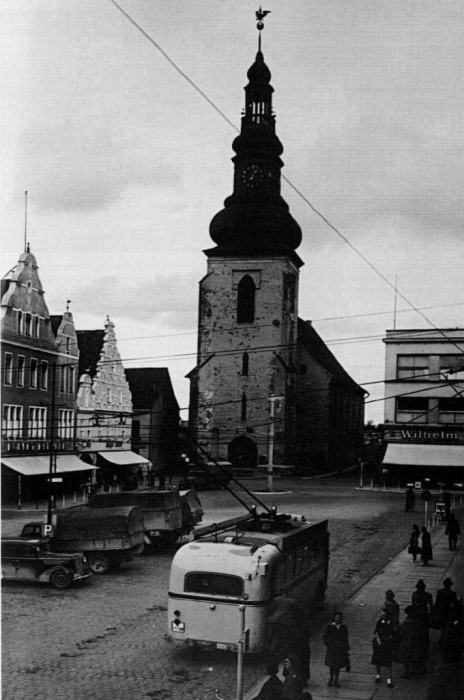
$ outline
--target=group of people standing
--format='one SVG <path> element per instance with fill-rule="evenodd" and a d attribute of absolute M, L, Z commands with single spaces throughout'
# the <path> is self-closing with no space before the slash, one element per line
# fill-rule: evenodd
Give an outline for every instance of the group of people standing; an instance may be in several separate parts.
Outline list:
<path fill-rule="evenodd" d="M 374 631 L 373 648 L 371 663 L 376 666 L 375 682 L 381 682 L 381 668 L 387 668 L 387 685 L 393 688 L 392 671 L 394 661 L 404 664 L 404 672 L 401 678 L 406 679 L 427 673 L 430 642 L 430 629 L 441 630 L 439 646 L 444 664 L 460 661 L 464 643 L 464 606 L 452 590 L 453 582 L 448 576 L 443 582 L 443 587 L 437 593 L 435 604 L 431 594 L 427 592 L 425 582 L 421 578 L 417 583 L 409 605 L 404 610 L 406 618 L 400 625 L 400 609 L 393 592 L 387 590 L 384 605 Z"/>
<path fill-rule="evenodd" d="M 408 551 L 412 556 L 411 562 L 415 563 L 419 554 L 424 566 L 428 566 L 430 561 L 433 559 L 433 555 L 430 534 L 425 526 L 422 527 L 420 532 L 418 524 L 413 524 L 409 544 Z"/>

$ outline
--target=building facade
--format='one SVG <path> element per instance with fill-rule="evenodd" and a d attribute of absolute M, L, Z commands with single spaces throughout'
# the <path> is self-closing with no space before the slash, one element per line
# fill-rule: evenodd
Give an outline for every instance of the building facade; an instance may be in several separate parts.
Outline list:
<path fill-rule="evenodd" d="M 78 406 L 76 446 L 83 461 L 99 467 L 96 477 L 103 486 L 129 486 L 137 467 L 148 461 L 131 451 L 132 397 L 117 345 L 117 340 L 113 323 L 107 318 L 104 329 L 90 330 L 77 330 L 77 337 L 80 353 L 79 357 L 77 406 Z"/>
<path fill-rule="evenodd" d="M 384 341 L 386 350 L 384 439 L 387 445 L 383 466 L 396 474 L 404 481 L 429 479 L 434 486 L 440 481 L 450 486 L 464 480 L 464 328 L 433 329 L 393 330 L 387 331 Z"/>
<path fill-rule="evenodd" d="M 231 461 L 235 467 L 252 467 L 270 460 L 277 464 L 301 465 L 303 471 L 323 471 L 344 466 L 362 454 L 363 392 L 340 366 L 325 345 L 324 362 L 320 363 L 321 353 L 312 355 L 306 336 L 314 334 L 298 318 L 299 276 L 303 262 L 296 252 L 302 240 L 302 232 L 281 195 L 282 145 L 276 134 L 272 100 L 271 75 L 260 49 L 248 73 L 249 84 L 245 87 L 245 103 L 240 134 L 233 143 L 234 182 L 232 194 L 210 224 L 210 235 L 216 247 L 204 251 L 208 259 L 206 276 L 200 281 L 198 350 L 196 367 L 188 374 L 191 383 L 189 425 L 193 443 L 214 457 Z M 338 403 L 346 392 L 346 406 L 357 405 L 342 411 L 343 429 L 338 424 L 336 438 L 330 423 L 340 418 Z M 308 387 L 312 381 L 321 384 L 319 396 Z M 316 416 L 325 425 L 322 432 L 314 429 Z M 328 404 L 319 410 L 315 408 L 316 402 Z M 345 449 L 348 435 L 351 447 Z"/>
<path fill-rule="evenodd" d="M 153 468 L 152 475 L 171 475 L 176 472 L 179 460 L 179 427 L 180 423 L 179 406 L 174 393 L 168 369 L 164 368 L 130 368 L 125 370 L 131 393 L 133 409 L 131 442 L 133 451 L 150 461 Z"/>
<path fill-rule="evenodd" d="M 3 497 L 9 499 L 14 492 L 19 498 L 39 498 L 47 495 L 49 475 L 56 473 L 67 482 L 68 487 L 90 474 L 82 476 L 80 472 L 90 469 L 77 459 L 75 444 L 78 349 L 72 315 L 68 310 L 60 317 L 51 317 L 48 310 L 35 256 L 28 250 L 21 255 L 17 264 L 1 281 L 2 337 L 2 476 Z"/>

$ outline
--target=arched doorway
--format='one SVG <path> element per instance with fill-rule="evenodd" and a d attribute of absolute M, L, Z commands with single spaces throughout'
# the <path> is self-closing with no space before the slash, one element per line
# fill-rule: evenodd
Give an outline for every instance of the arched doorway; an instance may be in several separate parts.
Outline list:
<path fill-rule="evenodd" d="M 252 439 L 244 435 L 242 435 L 232 440 L 228 446 L 228 461 L 232 463 L 234 469 L 254 469 L 258 463 L 258 447 Z"/>

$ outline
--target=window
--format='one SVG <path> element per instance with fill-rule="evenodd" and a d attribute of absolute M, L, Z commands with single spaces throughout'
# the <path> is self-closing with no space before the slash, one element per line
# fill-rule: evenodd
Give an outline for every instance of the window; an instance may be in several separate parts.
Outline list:
<path fill-rule="evenodd" d="M 33 319 L 33 335 L 35 338 L 39 338 L 39 334 L 40 320 L 38 316 L 34 316 Z"/>
<path fill-rule="evenodd" d="M 37 388 L 38 374 L 38 363 L 37 359 L 33 358 L 31 358 L 30 363 L 31 361 L 30 372 L 30 387 L 33 388 Z"/>
<path fill-rule="evenodd" d="M 254 281 L 249 275 L 245 275 L 238 284 L 237 295 L 237 323 L 253 323 L 255 316 L 255 301 L 256 289 Z"/>
<path fill-rule="evenodd" d="M 18 311 L 17 314 L 17 330 L 18 334 L 22 334 L 23 332 L 23 313 L 22 311 Z"/>
<path fill-rule="evenodd" d="M 65 394 L 66 390 L 67 370 L 67 366 L 61 366 L 60 371 L 60 392 Z"/>
<path fill-rule="evenodd" d="M 23 407 L 15 405 L 3 405 L 2 428 L 2 439 L 16 439 L 22 437 L 23 433 Z"/>
<path fill-rule="evenodd" d="M 247 398 L 245 394 L 245 392 L 242 396 L 241 403 L 241 420 L 244 421 L 247 419 Z"/>
<path fill-rule="evenodd" d="M 429 360 L 428 356 L 420 355 L 398 355 L 397 360 L 397 379 L 426 381 L 428 380 L 429 366 Z"/>
<path fill-rule="evenodd" d="M 72 439 L 73 435 L 73 410 L 60 409 L 58 419 L 58 436 L 63 439 Z"/>
<path fill-rule="evenodd" d="M 75 391 L 75 367 L 69 366 L 69 393 L 74 395 Z"/>
<path fill-rule="evenodd" d="M 24 327 L 25 335 L 27 336 L 31 336 L 31 330 L 32 318 L 31 314 L 27 313 L 25 315 L 25 322 Z"/>
<path fill-rule="evenodd" d="M 427 398 L 411 397 L 401 397 L 397 399 L 397 414 L 396 419 L 398 423 L 414 422 L 415 423 L 428 423 L 428 416 L 429 402 Z"/>
<path fill-rule="evenodd" d="M 108 404 L 111 404 L 112 402 L 112 392 L 111 387 L 107 387 L 106 392 L 106 399 Z"/>
<path fill-rule="evenodd" d="M 459 355 L 448 355 L 440 356 L 440 371 L 445 372 L 451 370 L 455 372 L 464 371 L 464 353 Z"/>
<path fill-rule="evenodd" d="M 25 357 L 20 355 L 19 355 L 17 359 L 17 385 L 21 387 L 24 387 L 25 375 Z"/>
<path fill-rule="evenodd" d="M 439 399 L 439 423 L 457 423 L 464 424 L 464 397 L 456 397 Z"/>
<path fill-rule="evenodd" d="M 202 593 L 212 595 L 238 597 L 243 595 L 244 583 L 242 579 L 236 576 L 216 573 L 198 572 L 187 574 L 185 578 L 185 592 Z"/>
<path fill-rule="evenodd" d="M 10 353 L 5 353 L 4 358 L 4 384 L 10 386 L 12 385 L 13 373 L 13 355 Z"/>
<path fill-rule="evenodd" d="M 211 441 L 211 453 L 214 458 L 219 458 L 219 438 L 220 434 L 218 428 L 213 428 L 212 430 Z"/>
<path fill-rule="evenodd" d="M 248 353 L 245 352 L 242 357 L 242 375 L 244 376 L 248 376 L 249 368 L 249 357 Z"/>
<path fill-rule="evenodd" d="M 41 364 L 41 382 L 40 387 L 43 391 L 48 389 L 48 362 L 46 361 L 42 361 Z"/>
<path fill-rule="evenodd" d="M 29 407 L 29 417 L 28 436 L 31 438 L 37 438 L 44 439 L 46 436 L 46 429 L 47 409 L 42 407 Z"/>

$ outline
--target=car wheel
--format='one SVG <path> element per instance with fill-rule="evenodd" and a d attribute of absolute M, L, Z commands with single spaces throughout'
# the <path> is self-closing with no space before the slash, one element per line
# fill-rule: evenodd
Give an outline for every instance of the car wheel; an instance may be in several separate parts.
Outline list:
<path fill-rule="evenodd" d="M 94 574 L 105 574 L 109 569 L 109 559 L 107 555 L 103 553 L 98 552 L 94 553 L 90 553 L 87 555 L 90 571 Z"/>
<path fill-rule="evenodd" d="M 72 579 L 70 575 L 66 571 L 62 570 L 57 570 L 52 573 L 50 577 L 50 583 L 53 588 L 58 589 L 65 589 L 69 587 Z"/>

